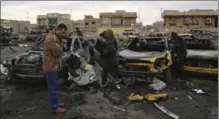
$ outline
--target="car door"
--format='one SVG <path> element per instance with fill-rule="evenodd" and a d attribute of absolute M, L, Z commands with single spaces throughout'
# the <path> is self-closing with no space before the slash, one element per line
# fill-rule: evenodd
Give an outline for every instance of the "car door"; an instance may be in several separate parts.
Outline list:
<path fill-rule="evenodd" d="M 81 40 L 80 37 L 76 36 L 75 36 L 72 41 L 72 43 L 70 51 L 71 51 L 78 54 L 82 57 L 87 61 L 91 60 L 90 59 L 90 55 L 88 46 L 83 42 L 83 37 Z"/>

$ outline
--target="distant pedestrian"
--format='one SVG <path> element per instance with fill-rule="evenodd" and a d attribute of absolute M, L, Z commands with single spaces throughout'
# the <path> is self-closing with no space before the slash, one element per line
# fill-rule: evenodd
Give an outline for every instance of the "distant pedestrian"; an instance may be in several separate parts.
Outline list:
<path fill-rule="evenodd" d="M 56 29 L 52 32 L 50 32 L 48 33 L 44 42 L 43 49 L 43 69 L 45 73 L 47 81 L 49 96 L 49 103 L 50 107 L 54 112 L 61 113 L 65 112 L 66 110 L 64 107 L 63 109 L 64 103 L 58 103 L 56 91 L 57 85 L 57 72 L 59 72 L 60 71 L 62 67 L 61 60 L 63 53 L 62 37 L 66 35 L 67 29 L 67 28 L 65 24 L 59 24 Z"/>
<path fill-rule="evenodd" d="M 171 50 L 173 62 L 172 69 L 173 75 L 174 75 L 178 78 L 183 79 L 181 80 L 186 80 L 184 73 L 184 65 L 186 58 L 187 54 L 187 50 L 185 42 L 186 41 L 175 32 L 171 32 L 171 36 L 170 41 Z"/>

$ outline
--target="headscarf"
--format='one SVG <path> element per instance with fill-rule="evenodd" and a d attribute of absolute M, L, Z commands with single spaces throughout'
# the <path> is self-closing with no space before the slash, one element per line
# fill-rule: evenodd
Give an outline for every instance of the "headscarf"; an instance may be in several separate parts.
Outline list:
<path fill-rule="evenodd" d="M 111 40 L 111 39 L 115 39 L 113 31 L 110 29 L 107 30 L 103 32 L 104 37 Z"/>

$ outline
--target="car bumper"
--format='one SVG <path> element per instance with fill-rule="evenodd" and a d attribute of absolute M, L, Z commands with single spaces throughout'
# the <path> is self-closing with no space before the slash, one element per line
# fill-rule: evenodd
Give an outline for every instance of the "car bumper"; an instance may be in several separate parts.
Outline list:
<path fill-rule="evenodd" d="M 208 74 L 212 74 L 213 75 L 218 74 L 218 68 L 213 69 L 205 68 L 194 67 L 188 66 L 184 66 L 184 70 L 188 72 L 201 73 Z"/>
<path fill-rule="evenodd" d="M 18 78 L 27 79 L 44 79 L 46 77 L 43 75 L 33 75 L 19 74 L 14 74 L 12 75 Z"/>
<path fill-rule="evenodd" d="M 132 71 L 122 70 L 118 70 L 119 75 L 124 76 L 138 76 L 136 77 L 141 76 L 145 77 L 148 76 L 162 76 L 163 74 L 163 72 L 151 72 L 137 71 Z"/>

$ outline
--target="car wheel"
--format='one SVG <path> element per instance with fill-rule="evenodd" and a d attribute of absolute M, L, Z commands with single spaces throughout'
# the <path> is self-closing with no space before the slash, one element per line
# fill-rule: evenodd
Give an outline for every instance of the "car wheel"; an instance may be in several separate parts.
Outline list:
<path fill-rule="evenodd" d="M 164 81 L 167 83 L 171 83 L 172 79 L 171 69 L 169 68 L 167 68 L 164 72 L 163 76 L 164 74 Z"/>

